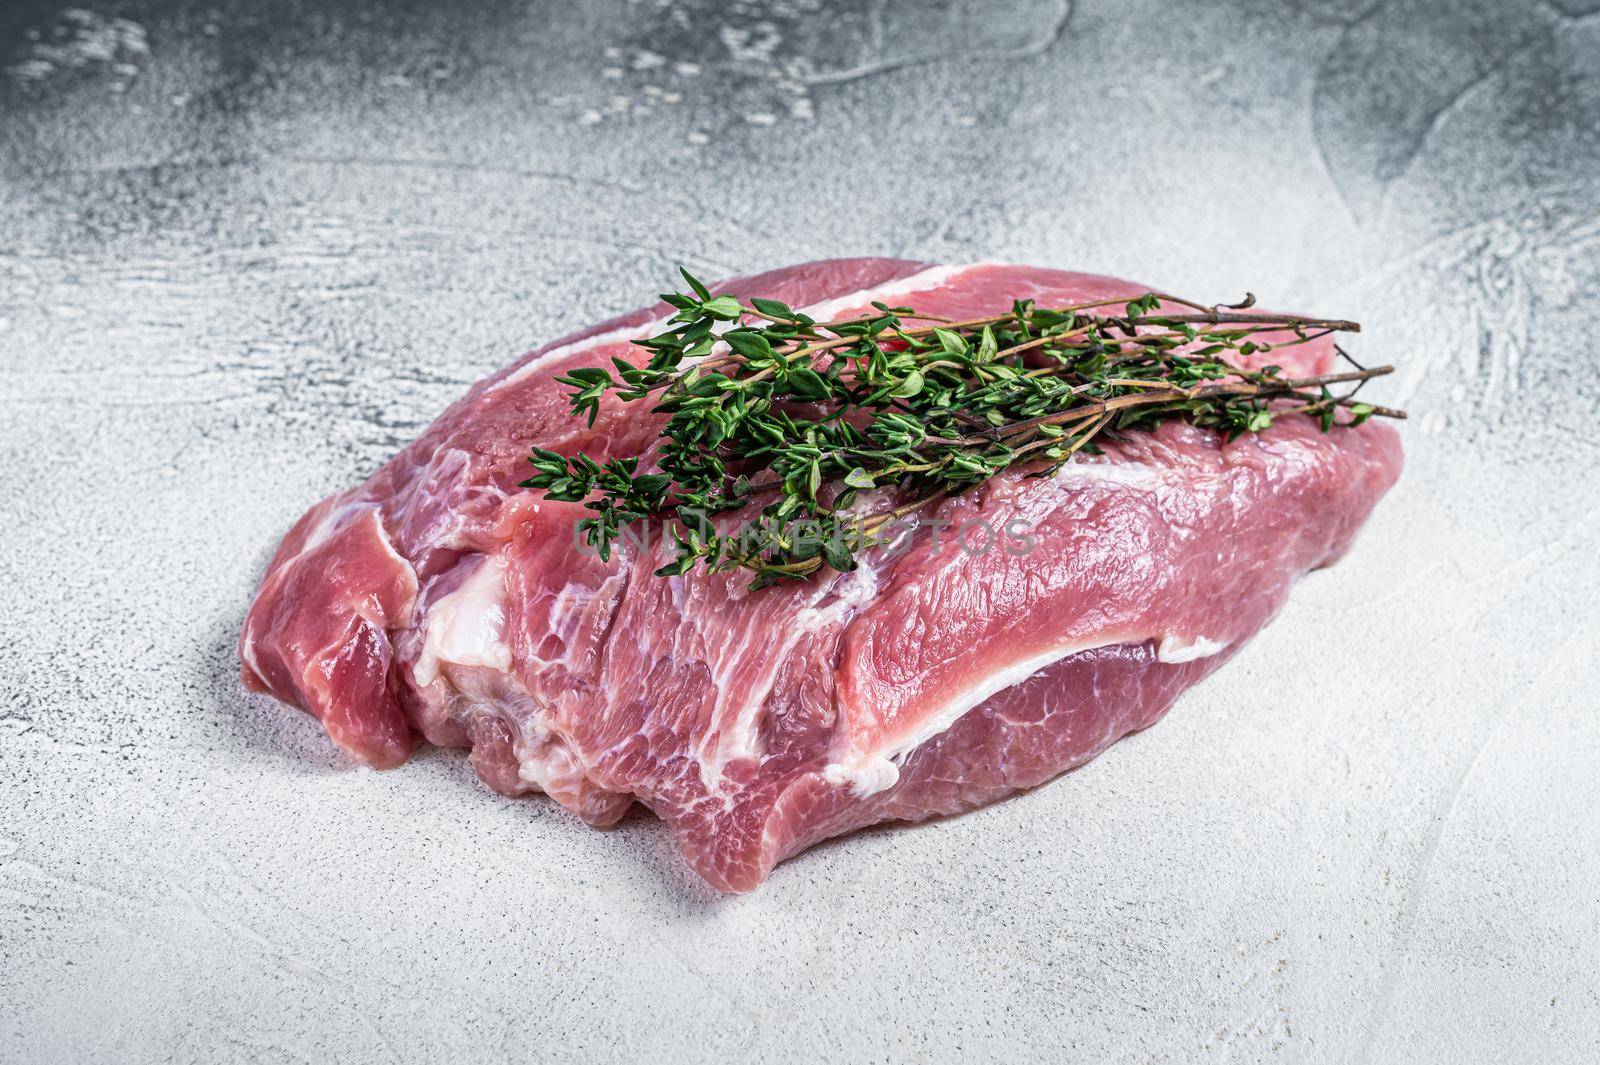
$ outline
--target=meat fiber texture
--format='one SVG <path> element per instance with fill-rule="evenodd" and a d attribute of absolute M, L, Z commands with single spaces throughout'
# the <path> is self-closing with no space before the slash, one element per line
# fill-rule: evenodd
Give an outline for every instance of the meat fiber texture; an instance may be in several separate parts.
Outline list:
<path fill-rule="evenodd" d="M 747 572 L 656 577 L 671 545 L 626 543 L 605 563 L 573 535 L 584 509 L 521 488 L 531 446 L 602 456 L 647 454 L 662 425 L 640 405 L 607 401 L 592 427 L 572 415 L 560 374 L 640 354 L 630 341 L 661 331 L 671 310 L 658 303 L 541 348 L 479 383 L 367 482 L 317 504 L 285 535 L 247 615 L 239 643 L 245 684 L 314 713 L 349 755 L 379 769 L 404 763 L 418 741 L 467 748 L 479 778 L 506 796 L 544 792 L 594 827 L 613 824 L 637 801 L 668 823 L 691 867 L 715 888 L 736 892 L 756 887 L 778 862 L 825 839 L 869 825 L 956 814 L 1046 782 L 1160 718 L 1181 692 L 1217 668 L 1279 610 L 1295 577 L 1338 558 L 1401 468 L 1398 435 L 1377 423 L 1325 432 L 1301 414 L 1232 441 L 1179 422 L 1105 442 L 1103 455 L 1079 456 L 1050 478 L 1009 471 L 921 513 L 895 545 L 867 552 L 858 570 L 750 592 Z M 1148 287 L 1107 277 L 1011 265 L 946 266 L 871 258 L 815 262 L 726 282 L 717 291 L 780 299 L 824 321 L 869 312 L 874 299 L 960 320 L 1002 312 L 1020 297 L 1048 307 L 1145 293 Z M 1326 372 L 1337 356 L 1327 339 L 1271 353 L 1289 374 Z"/>

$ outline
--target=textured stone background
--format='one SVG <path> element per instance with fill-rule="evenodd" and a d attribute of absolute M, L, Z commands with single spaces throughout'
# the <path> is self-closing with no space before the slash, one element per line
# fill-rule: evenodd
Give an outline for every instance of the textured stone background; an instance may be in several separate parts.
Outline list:
<path fill-rule="evenodd" d="M 0 6 L 0 1052 L 4 1062 L 581 1060 L 980 1061 L 1593 1062 L 1600 1053 L 1600 667 L 1596 313 L 1600 308 L 1600 2 L 1455 3 L 788 0 L 290 4 L 247 0 L 95 0 L 92 8 L 13 0 Z M 708 275 L 855 253 L 1010 259 L 1120 273 L 1193 295 L 1337 312 L 1366 322 L 1359 353 L 1405 366 L 1378 394 L 1411 408 L 1408 473 L 1343 564 L 1305 580 L 1280 621 L 1156 728 L 1042 791 L 944 825 L 861 834 L 786 865 L 754 896 L 719 900 L 690 881 L 660 826 L 645 816 L 596 834 L 550 804 L 488 795 L 457 753 L 431 753 L 390 775 L 351 770 L 307 718 L 239 691 L 232 645 L 245 602 L 275 540 L 305 505 L 369 472 L 470 382 L 524 347 L 660 292 L 679 260 Z"/>

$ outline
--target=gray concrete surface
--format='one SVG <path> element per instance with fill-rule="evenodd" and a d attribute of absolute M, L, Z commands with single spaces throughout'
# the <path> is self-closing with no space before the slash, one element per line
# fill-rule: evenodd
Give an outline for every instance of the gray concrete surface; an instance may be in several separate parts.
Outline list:
<path fill-rule="evenodd" d="M 1600 786 L 1596 290 L 1600 281 L 1600 3 L 1424 3 L 801 0 L 353 4 L 77 0 L 0 6 L 0 1059 L 7 1062 L 940 1061 L 1594 1062 L 1600 1054 Z M 646 816 L 594 833 L 546 801 L 507 802 L 478 787 L 459 754 L 434 752 L 389 775 L 350 769 L 305 717 L 239 691 L 232 640 L 273 542 L 310 501 L 369 472 L 471 381 L 528 345 L 659 292 L 679 260 L 708 275 L 857 252 L 1014 260 L 1114 272 L 1215 300 L 1239 296 L 1363 319 L 1359 353 L 1405 367 L 1379 394 L 1411 409 L 1408 473 L 1342 565 L 1305 580 L 1280 621 L 1156 728 L 1039 792 L 942 825 L 865 833 L 792 861 L 751 897 L 713 898 L 685 874 L 664 831 Z"/>

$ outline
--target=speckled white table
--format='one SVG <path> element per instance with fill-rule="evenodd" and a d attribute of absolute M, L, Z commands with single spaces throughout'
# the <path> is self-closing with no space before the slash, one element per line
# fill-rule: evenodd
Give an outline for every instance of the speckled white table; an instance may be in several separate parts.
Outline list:
<path fill-rule="evenodd" d="M 1600 286 L 1600 20 L 1594 0 L 1448 4 L 1002 2 L 980 5 L 817 0 L 359 5 L 129 0 L 82 9 L 30 1 L 0 8 L 0 1057 L 8 1062 L 943 1061 L 1594 1062 L 1600 1054 L 1600 671 L 1596 291 Z M 472 380 L 524 347 L 660 292 L 679 258 L 708 276 L 820 255 L 1010 259 L 1125 274 L 1190 294 L 1323 310 L 1364 320 L 1360 354 L 1405 367 L 1380 395 L 1411 408 L 1408 472 L 1342 565 L 1306 579 L 1277 623 L 1158 727 L 1039 792 L 945 824 L 861 834 L 788 863 L 755 895 L 714 898 L 684 872 L 664 830 L 645 815 L 594 833 L 548 802 L 501 800 L 476 784 L 460 754 L 433 752 L 388 775 L 350 769 L 309 719 L 238 689 L 232 642 L 247 598 L 275 540 L 308 503 L 370 471 Z"/>

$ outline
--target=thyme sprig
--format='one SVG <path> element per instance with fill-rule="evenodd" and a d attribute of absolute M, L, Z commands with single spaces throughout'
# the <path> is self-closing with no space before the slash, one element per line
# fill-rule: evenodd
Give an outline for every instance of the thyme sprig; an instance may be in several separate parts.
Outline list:
<path fill-rule="evenodd" d="M 1354 393 L 1369 379 L 1392 372 L 1392 366 L 1361 367 L 1337 348 L 1354 370 L 1288 379 L 1278 366 L 1243 370 L 1222 358 L 1266 353 L 1360 327 L 1352 321 L 1250 312 L 1254 299 L 1212 307 L 1158 292 L 1047 309 L 1019 299 L 1006 314 L 955 322 L 874 301 L 871 315 L 821 323 L 777 300 L 716 295 L 684 270 L 688 290 L 661 296 L 675 311 L 664 332 L 634 343 L 649 353 L 642 365 L 613 357 L 613 368 L 578 367 L 557 380 L 572 390 L 572 411 L 593 423 L 607 394 L 623 402 L 646 402 L 667 417 L 651 466 L 634 457 L 604 460 L 533 448 L 528 486 L 555 500 L 581 502 L 593 513 L 579 524 L 584 539 L 605 559 L 628 526 L 665 515 L 677 555 L 658 575 L 749 568 L 753 587 L 812 576 L 823 567 L 852 571 L 862 550 L 891 541 L 902 518 L 1017 465 L 1046 476 L 1106 435 L 1149 429 L 1174 417 L 1233 437 L 1266 429 L 1282 416 L 1309 415 L 1326 431 L 1377 416 L 1404 418 L 1404 412 L 1357 400 Z M 715 516 L 760 507 L 735 528 Z M 1264 333 L 1289 334 L 1269 343 Z"/>

